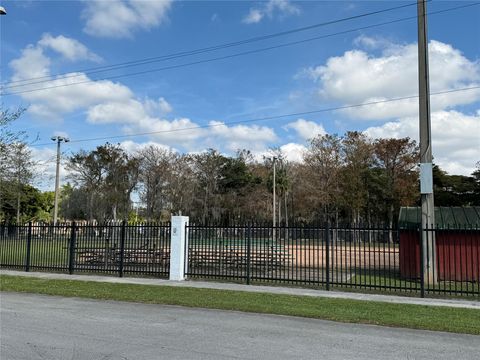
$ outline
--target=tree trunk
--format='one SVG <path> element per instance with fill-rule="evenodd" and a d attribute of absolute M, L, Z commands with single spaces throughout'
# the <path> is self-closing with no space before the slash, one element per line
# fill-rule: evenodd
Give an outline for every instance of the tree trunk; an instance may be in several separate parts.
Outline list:
<path fill-rule="evenodd" d="M 17 201 L 16 221 L 18 227 L 20 224 L 20 191 L 18 191 L 17 196 Z"/>
<path fill-rule="evenodd" d="M 278 225 L 282 224 L 281 223 L 281 204 L 282 206 L 281 196 L 279 196 L 278 203 Z"/>
<path fill-rule="evenodd" d="M 205 194 L 204 203 L 203 216 L 203 224 L 207 223 L 206 222 L 206 218 L 208 209 L 207 205 L 208 195 L 208 187 L 206 187 Z"/>
<path fill-rule="evenodd" d="M 394 208 L 393 204 L 390 204 L 389 211 L 389 243 L 393 243 L 393 233 L 392 229 L 393 225 L 393 218 Z"/>
<path fill-rule="evenodd" d="M 88 203 L 89 220 L 93 220 L 93 204 L 94 192 L 92 191 L 90 191 Z"/>

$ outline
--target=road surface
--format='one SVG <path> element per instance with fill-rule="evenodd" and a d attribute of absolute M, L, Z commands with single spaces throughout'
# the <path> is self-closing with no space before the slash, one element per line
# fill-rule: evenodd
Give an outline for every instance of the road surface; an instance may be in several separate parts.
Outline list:
<path fill-rule="evenodd" d="M 60 360 L 129 359 L 136 360 L 149 359 L 275 359 L 459 359 L 477 359 L 480 352 L 480 336 L 465 335 L 340 323 L 312 319 L 166 306 L 43 296 L 30 294 L 0 293 L 0 336 L 1 341 L 0 356 L 1 360 L 34 359 Z"/>

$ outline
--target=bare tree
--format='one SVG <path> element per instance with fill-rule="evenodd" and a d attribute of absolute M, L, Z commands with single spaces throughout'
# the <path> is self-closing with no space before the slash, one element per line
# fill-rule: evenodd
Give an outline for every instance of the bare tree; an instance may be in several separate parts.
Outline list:
<path fill-rule="evenodd" d="M 336 135 L 320 135 L 312 139 L 304 158 L 307 172 L 304 184 L 310 194 L 311 206 L 311 210 L 319 208 L 322 209 L 321 215 L 324 221 L 329 220 L 332 214 L 337 222 L 338 220 L 338 202 L 340 194 L 339 180 L 339 176 L 342 165 L 341 142 L 341 138 Z"/>
<path fill-rule="evenodd" d="M 169 198 L 170 186 L 172 183 L 172 172 L 177 155 L 171 151 L 166 150 L 157 146 L 152 145 L 141 150 L 137 153 L 140 163 L 139 173 L 140 189 L 140 194 L 141 200 L 146 204 L 146 216 L 150 219 L 156 219 L 160 218 L 162 211 L 167 209 L 171 210 L 171 199 Z"/>

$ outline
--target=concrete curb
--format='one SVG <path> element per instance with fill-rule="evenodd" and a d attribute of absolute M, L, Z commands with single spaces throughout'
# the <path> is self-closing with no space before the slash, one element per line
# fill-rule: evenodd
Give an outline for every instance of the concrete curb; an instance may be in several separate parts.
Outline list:
<path fill-rule="evenodd" d="M 157 286 L 169 286 L 226 290 L 260 293 L 282 294 L 289 295 L 358 300 L 417 305 L 475 309 L 480 310 L 480 301 L 472 301 L 452 299 L 414 298 L 400 296 L 356 293 L 295 288 L 264 286 L 209 282 L 201 281 L 175 281 L 160 279 L 136 278 L 122 278 L 105 276 L 87 275 L 74 275 L 51 273 L 14 271 L 10 270 L 0 270 L 0 275 L 20 276 L 47 279 L 87 281 L 128 284 L 150 285 Z"/>

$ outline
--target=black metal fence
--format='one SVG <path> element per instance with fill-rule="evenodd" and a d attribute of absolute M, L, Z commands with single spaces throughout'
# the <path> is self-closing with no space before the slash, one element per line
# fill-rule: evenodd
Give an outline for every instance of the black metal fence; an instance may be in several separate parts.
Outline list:
<path fill-rule="evenodd" d="M 0 225 L 0 264 L 1 268 L 22 269 L 26 271 L 35 270 L 77 273 L 95 273 L 116 274 L 120 276 L 132 274 L 168 277 L 170 261 L 170 224 L 156 224 L 144 223 L 132 225 L 122 222 L 106 224 L 73 223 L 54 225 L 38 224 L 31 224 L 19 226 Z"/>
<path fill-rule="evenodd" d="M 394 229 L 379 227 L 279 226 L 275 227 L 260 225 L 222 226 L 188 225 L 186 229 L 188 245 L 188 261 L 185 265 L 185 273 L 189 278 L 216 279 L 246 283 L 295 285 L 318 288 L 401 293 L 417 296 L 454 295 L 480 297 L 480 228 L 461 228 Z M 55 226 L 36 224 L 21 226 L 0 225 L 0 267 L 12 269 L 77 273 L 100 273 L 122 276 L 126 275 L 168 277 L 170 262 L 170 224 L 129 224 L 124 222 L 105 224 L 70 223 Z M 433 240 L 422 247 L 422 234 L 434 239 L 435 249 L 431 248 Z"/>
<path fill-rule="evenodd" d="M 432 252 L 434 257 L 423 272 L 423 253 L 429 249 L 422 249 L 420 240 L 422 231 L 415 229 L 400 230 L 381 227 L 309 227 L 281 226 L 277 227 L 252 225 L 223 227 L 187 225 L 189 259 L 185 273 L 192 278 L 215 278 L 248 283 L 277 283 L 313 287 L 347 289 L 365 289 L 381 292 L 399 292 L 422 296 L 440 294 L 480 296 L 480 229 L 424 229 L 424 233 L 436 239 L 436 250 Z"/>

